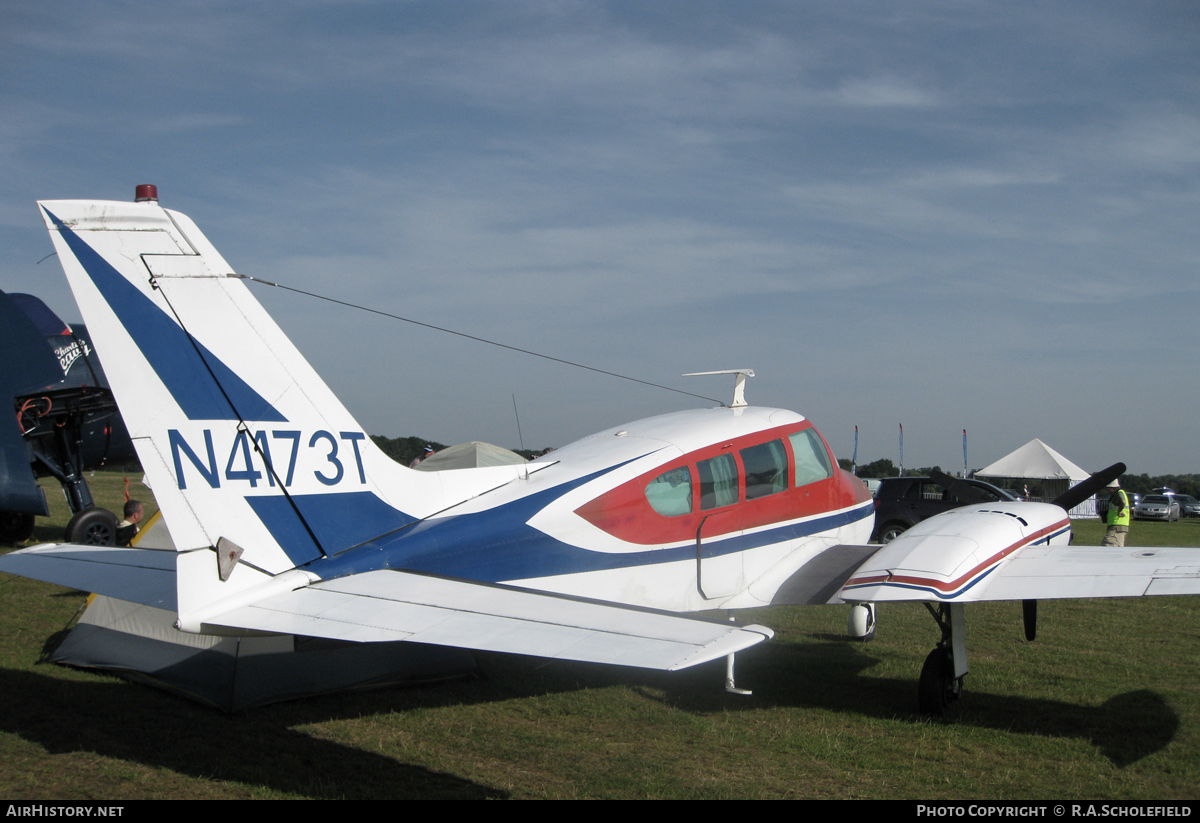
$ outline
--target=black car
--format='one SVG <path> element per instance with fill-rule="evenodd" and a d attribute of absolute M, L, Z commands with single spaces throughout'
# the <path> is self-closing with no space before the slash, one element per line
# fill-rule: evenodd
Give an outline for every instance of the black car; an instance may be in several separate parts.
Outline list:
<path fill-rule="evenodd" d="M 929 477 L 915 476 L 883 479 L 875 496 L 876 513 L 873 540 L 886 543 L 917 523 L 936 514 L 969 504 L 976 504 L 984 500 L 999 502 L 1013 502 L 1016 498 L 1003 490 L 983 481 L 954 479 L 953 486 L 947 478 L 945 484 Z M 971 488 L 970 493 L 957 484 L 965 484 Z"/>

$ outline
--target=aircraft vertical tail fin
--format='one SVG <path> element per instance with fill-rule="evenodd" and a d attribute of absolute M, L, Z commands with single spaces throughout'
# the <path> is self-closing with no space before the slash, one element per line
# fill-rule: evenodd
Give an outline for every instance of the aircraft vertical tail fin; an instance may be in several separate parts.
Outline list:
<path fill-rule="evenodd" d="M 206 550 L 204 561 L 180 559 L 180 608 L 225 597 L 233 580 L 275 575 L 364 542 L 445 507 L 447 498 L 443 480 L 398 466 L 381 452 L 248 290 L 245 283 L 188 217 L 147 202 L 47 201 L 39 205 L 78 304 L 103 361 L 109 381 L 178 550 Z M 215 549 L 222 539 L 241 550 L 235 565 L 257 570 L 230 574 L 217 565 Z M 184 568 L 201 563 L 206 584 L 196 584 L 195 598 L 185 594 Z"/>

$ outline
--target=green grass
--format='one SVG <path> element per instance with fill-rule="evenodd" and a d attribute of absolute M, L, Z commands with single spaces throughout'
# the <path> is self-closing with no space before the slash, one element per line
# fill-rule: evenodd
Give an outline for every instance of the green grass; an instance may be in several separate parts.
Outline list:
<path fill-rule="evenodd" d="M 0 796 L 12 799 L 481 797 L 486 798 L 1141 798 L 1195 798 L 1200 792 L 1200 597 L 1043 602 L 1037 642 L 1024 642 L 1019 604 L 981 604 L 967 609 L 971 671 L 954 719 L 933 722 L 915 716 L 917 674 L 938 633 L 923 607 L 883 605 L 877 639 L 868 645 L 844 640 L 846 608 L 775 608 L 738 616 L 776 628 L 777 638 L 738 656 L 738 684 L 755 690 L 750 698 L 724 694 L 722 664 L 671 674 L 479 654 L 483 677 L 432 686 L 332 695 L 279 704 L 231 716 L 121 679 L 37 663 L 47 639 L 64 627 L 83 603 L 83 594 L 0 574 L 0 669 L 4 698 L 0 716 Z M 1129 545 L 1200 545 L 1200 520 L 1176 524 L 1134 523 Z M 97 474 L 92 489 L 112 509 L 121 501 L 121 476 Z M 62 506 L 35 537 L 60 540 L 66 505 Z M 1099 543 L 1101 526 L 1085 522 L 1077 525 L 1077 543 Z M 134 483 L 134 497 L 153 499 Z"/>

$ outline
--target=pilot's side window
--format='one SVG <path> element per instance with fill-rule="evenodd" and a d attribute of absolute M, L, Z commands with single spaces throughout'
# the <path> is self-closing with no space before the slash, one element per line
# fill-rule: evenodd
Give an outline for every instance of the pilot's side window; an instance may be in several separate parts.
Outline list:
<path fill-rule="evenodd" d="M 752 500 L 787 490 L 788 484 L 787 452 L 781 440 L 775 440 L 741 450 L 742 461 L 746 474 L 746 500 Z"/>
<path fill-rule="evenodd" d="M 730 454 L 724 454 L 708 460 L 700 461 L 697 465 L 700 480 L 701 502 L 701 509 L 706 510 L 738 503 L 738 472 L 734 457 Z"/>
<path fill-rule="evenodd" d="M 677 516 L 691 513 L 692 506 L 692 480 L 689 468 L 685 466 L 664 473 L 650 481 L 645 490 L 647 500 L 656 512 L 665 516 Z"/>
<path fill-rule="evenodd" d="M 789 438 L 795 458 L 796 487 L 798 487 L 829 478 L 834 474 L 827 450 L 816 431 L 810 428 L 790 435 Z"/>

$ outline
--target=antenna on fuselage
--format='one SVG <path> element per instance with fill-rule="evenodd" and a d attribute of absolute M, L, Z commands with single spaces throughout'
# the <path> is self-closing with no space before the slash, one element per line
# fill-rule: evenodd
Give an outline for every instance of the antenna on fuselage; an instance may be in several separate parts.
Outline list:
<path fill-rule="evenodd" d="M 748 405 L 745 399 L 744 394 L 746 378 L 755 376 L 753 369 L 731 369 L 727 370 L 710 371 L 684 374 L 683 376 L 699 376 L 725 374 L 732 374 L 736 375 L 735 379 L 734 396 L 733 401 L 730 405 L 730 408 L 735 408 L 744 407 Z"/>

